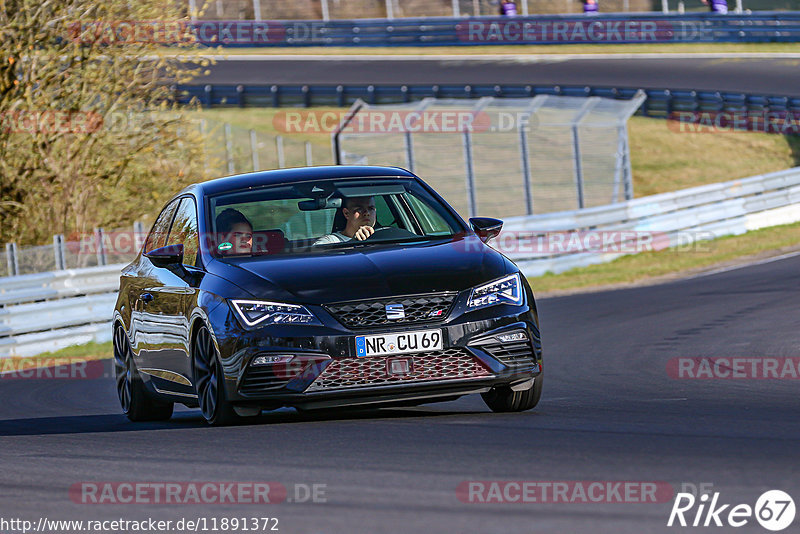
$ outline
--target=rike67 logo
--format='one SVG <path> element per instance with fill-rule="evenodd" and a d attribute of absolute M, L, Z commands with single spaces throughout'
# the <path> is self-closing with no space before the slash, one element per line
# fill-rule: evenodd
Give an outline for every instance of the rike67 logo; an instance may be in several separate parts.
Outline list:
<path fill-rule="evenodd" d="M 715 492 L 710 497 L 707 493 L 696 497 L 691 493 L 677 493 L 669 518 L 667 526 L 695 527 L 724 526 L 737 528 L 750 524 L 754 518 L 763 528 L 773 531 L 782 531 L 792 524 L 796 514 L 795 504 L 791 496 L 780 490 L 771 490 L 762 494 L 757 500 L 753 508 L 748 504 L 741 504 L 733 505 L 720 502 L 720 492 Z"/>

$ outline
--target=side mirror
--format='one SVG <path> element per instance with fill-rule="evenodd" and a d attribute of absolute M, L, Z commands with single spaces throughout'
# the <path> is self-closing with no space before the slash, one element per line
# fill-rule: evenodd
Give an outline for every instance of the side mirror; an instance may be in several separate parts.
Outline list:
<path fill-rule="evenodd" d="M 469 219 L 470 225 L 475 232 L 484 243 L 498 235 L 502 229 L 503 225 L 503 221 L 493 218 L 475 217 Z"/>
<path fill-rule="evenodd" d="M 175 245 L 169 245 L 155 249 L 145 254 L 145 255 L 156 267 L 166 267 L 177 264 L 179 265 L 183 263 L 184 252 L 184 248 L 183 244 L 177 244 Z"/>

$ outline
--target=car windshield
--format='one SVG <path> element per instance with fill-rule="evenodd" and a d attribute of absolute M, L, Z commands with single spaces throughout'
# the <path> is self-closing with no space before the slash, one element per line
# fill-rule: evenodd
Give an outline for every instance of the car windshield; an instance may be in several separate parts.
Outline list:
<path fill-rule="evenodd" d="M 446 239 L 465 230 L 458 218 L 419 183 L 410 179 L 364 179 L 360 178 L 302 182 L 288 185 L 272 186 L 220 194 L 209 198 L 209 226 L 212 230 L 212 253 L 219 259 L 238 259 L 257 256 L 304 253 L 322 253 L 350 247 L 369 247 L 400 243 Z"/>

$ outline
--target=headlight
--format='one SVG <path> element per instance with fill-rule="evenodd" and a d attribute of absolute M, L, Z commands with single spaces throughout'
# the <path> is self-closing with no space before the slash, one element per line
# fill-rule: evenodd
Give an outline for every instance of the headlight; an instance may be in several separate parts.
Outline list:
<path fill-rule="evenodd" d="M 286 324 L 310 324 L 321 325 L 322 323 L 304 306 L 298 305 L 263 301 L 231 300 L 233 307 L 246 326 L 251 327 L 257 325 Z"/>
<path fill-rule="evenodd" d="M 522 305 L 523 299 L 522 285 L 520 280 L 519 273 L 515 273 L 492 282 L 473 288 L 468 303 L 468 307 L 472 309 L 490 306 L 497 304 L 507 304 Z"/>

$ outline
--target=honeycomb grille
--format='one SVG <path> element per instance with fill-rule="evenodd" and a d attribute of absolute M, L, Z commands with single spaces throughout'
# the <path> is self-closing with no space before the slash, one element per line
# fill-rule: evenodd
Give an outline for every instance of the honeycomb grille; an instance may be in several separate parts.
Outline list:
<path fill-rule="evenodd" d="M 527 340 L 522 341 L 503 343 L 489 343 L 480 345 L 480 348 L 486 351 L 492 356 L 508 366 L 513 366 L 534 365 L 536 362 L 530 342 Z"/>
<path fill-rule="evenodd" d="M 460 348 L 451 348 L 437 351 L 407 355 L 336 359 L 331 363 L 306 391 L 310 392 L 363 387 L 432 381 L 466 379 L 492 376 L 491 372 L 472 355 Z M 395 374 L 390 371 L 391 360 L 409 360 L 409 368 L 407 373 Z"/>
<path fill-rule="evenodd" d="M 399 324 L 421 323 L 441 321 L 447 317 L 452 307 L 456 297 L 457 293 L 431 294 L 395 297 L 367 300 L 346 302 L 331 304 L 326 307 L 341 323 L 350 328 L 366 328 Z M 405 318 L 391 320 L 387 318 L 386 307 L 390 304 L 400 304 L 404 307 Z"/>

